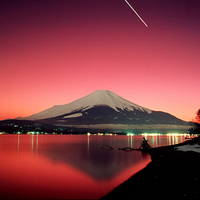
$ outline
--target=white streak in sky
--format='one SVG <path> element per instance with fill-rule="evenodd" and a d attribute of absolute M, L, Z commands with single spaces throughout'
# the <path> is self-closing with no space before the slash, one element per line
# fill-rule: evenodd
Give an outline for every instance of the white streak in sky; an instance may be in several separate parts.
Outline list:
<path fill-rule="evenodd" d="M 129 3 L 127 0 L 125 0 L 125 1 L 134 12 L 144 24 L 147 28 L 148 26 L 144 21 L 139 15 L 133 8 Z"/>

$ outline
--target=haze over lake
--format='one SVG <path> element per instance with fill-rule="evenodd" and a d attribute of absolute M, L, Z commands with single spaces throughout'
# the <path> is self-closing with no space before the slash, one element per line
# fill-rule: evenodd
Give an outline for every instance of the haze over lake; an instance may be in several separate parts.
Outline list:
<path fill-rule="evenodd" d="M 46 198 L 50 199 L 93 198 L 99 198 L 103 196 L 146 166 L 151 160 L 149 154 L 143 154 L 137 151 L 121 151 L 117 149 L 120 147 L 127 147 L 138 148 L 142 139 L 143 135 L 127 136 L 125 135 L 121 136 L 117 135 L 113 136 L 83 135 L 0 135 L 0 162 L 2 163 L 0 167 L 0 189 L 1 197 L 5 198 L 22 199 L 42 199 Z M 144 135 L 153 147 L 170 144 L 181 143 L 186 135 Z M 106 144 L 113 147 L 112 151 L 111 149 L 103 144 Z"/>

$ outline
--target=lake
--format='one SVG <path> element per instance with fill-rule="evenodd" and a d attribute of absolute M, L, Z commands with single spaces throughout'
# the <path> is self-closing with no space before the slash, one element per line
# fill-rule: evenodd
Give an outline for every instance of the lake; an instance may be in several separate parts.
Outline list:
<path fill-rule="evenodd" d="M 1 199 L 82 199 L 98 199 L 105 195 L 134 174 L 146 166 L 151 160 L 149 154 L 144 154 L 138 151 L 126 151 L 118 150 L 118 148 L 127 147 L 138 148 L 143 137 L 145 137 L 153 147 L 165 145 L 170 145 L 183 142 L 186 135 L 132 135 L 128 136 L 124 135 L 39 135 L 11 135 L 0 135 L 0 189 Z M 113 146 L 112 150 L 106 145 Z"/>

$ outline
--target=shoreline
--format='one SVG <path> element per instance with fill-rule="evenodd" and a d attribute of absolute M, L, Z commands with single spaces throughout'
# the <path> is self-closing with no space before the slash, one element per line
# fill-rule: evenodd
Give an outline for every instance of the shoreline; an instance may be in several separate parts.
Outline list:
<path fill-rule="evenodd" d="M 174 147 L 182 146 L 188 144 L 195 144 L 200 142 L 200 138 L 194 138 L 194 139 L 183 141 L 185 142 L 175 145 L 158 147 L 154 148 L 149 151 L 152 161 L 143 169 L 131 177 L 126 181 L 117 187 L 109 193 L 101 198 L 102 200 L 107 199 L 115 198 L 126 199 L 132 199 L 140 197 L 140 199 L 147 198 L 164 198 L 175 199 L 180 198 L 189 199 L 187 198 L 200 199 L 200 153 L 195 152 L 191 151 L 178 151 L 174 150 Z"/>

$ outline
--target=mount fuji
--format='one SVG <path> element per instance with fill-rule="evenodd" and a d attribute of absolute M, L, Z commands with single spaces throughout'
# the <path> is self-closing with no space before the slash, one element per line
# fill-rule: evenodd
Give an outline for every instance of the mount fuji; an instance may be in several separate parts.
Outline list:
<path fill-rule="evenodd" d="M 101 108 L 102 109 L 103 107 L 116 112 L 119 113 L 125 110 L 128 111 L 132 111 L 136 110 L 142 112 L 151 113 L 153 112 L 149 109 L 145 108 L 128 101 L 112 92 L 108 90 L 98 90 L 84 97 L 65 105 L 59 105 L 53 106 L 53 107 L 38 113 L 30 116 L 31 117 L 27 117 L 27 119 L 34 120 L 49 118 L 61 116 L 65 119 L 67 118 L 71 118 L 80 117 L 84 115 L 85 116 L 87 115 L 87 111 L 91 111 L 92 108 L 96 110 L 97 112 L 97 108 Z"/>
<path fill-rule="evenodd" d="M 88 128 L 88 127 L 93 128 L 97 127 L 106 128 L 120 127 L 123 129 L 127 129 L 127 125 L 130 128 L 140 129 L 142 125 L 142 127 L 150 128 L 150 125 L 155 128 L 155 126 L 162 128 L 162 126 L 178 126 L 184 128 L 189 124 L 182 120 L 177 118 L 171 114 L 159 111 L 154 111 L 144 107 L 140 106 L 129 101 L 108 90 L 98 90 L 84 97 L 67 104 L 63 105 L 57 105 L 50 108 L 41 112 L 37 113 L 22 119 L 37 121 L 50 124 L 57 125 L 77 127 Z"/>

